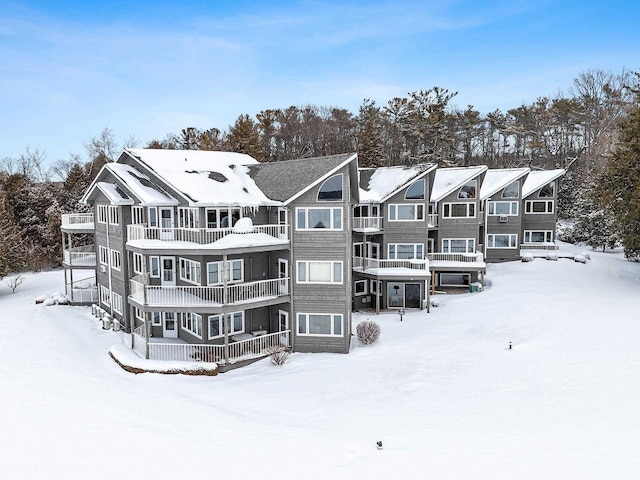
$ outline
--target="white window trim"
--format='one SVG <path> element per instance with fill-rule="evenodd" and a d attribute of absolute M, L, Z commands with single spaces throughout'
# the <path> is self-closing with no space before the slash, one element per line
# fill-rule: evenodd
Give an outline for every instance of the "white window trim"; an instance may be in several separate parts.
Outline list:
<path fill-rule="evenodd" d="M 425 221 L 425 203 L 396 203 L 394 204 L 389 204 L 388 207 L 387 212 L 388 222 L 406 222 Z M 398 207 L 414 207 L 414 219 L 398 219 Z M 394 210 L 394 217 L 396 218 L 392 218 L 392 210 Z M 421 211 L 422 216 L 418 215 Z"/>
<path fill-rule="evenodd" d="M 408 201 L 412 201 L 425 200 L 426 190 L 426 183 L 424 178 L 416 181 L 409 185 L 405 191 L 404 199 Z M 408 191 L 415 185 L 419 183 L 422 183 L 422 197 L 420 198 L 407 198 Z"/>
<path fill-rule="evenodd" d="M 136 274 L 140 274 L 144 273 L 144 259 L 143 255 L 134 252 L 132 256 L 132 271 Z"/>
<path fill-rule="evenodd" d="M 444 253 L 475 253 L 476 249 L 475 244 L 475 238 L 443 238 L 441 242 L 441 251 Z M 465 241 L 466 245 L 465 248 L 465 252 L 451 252 L 451 241 Z M 448 248 L 445 247 L 445 242 L 448 242 Z"/>
<path fill-rule="evenodd" d="M 140 309 L 136 307 L 134 307 L 134 317 L 139 320 L 144 321 L 144 312 Z"/>
<path fill-rule="evenodd" d="M 370 281 L 369 288 L 369 292 L 374 295 L 377 293 L 378 297 L 383 295 L 382 290 L 382 282 L 379 280 L 371 279 Z"/>
<path fill-rule="evenodd" d="M 217 314 L 215 315 L 209 315 L 207 319 L 208 323 L 207 325 L 208 329 L 208 340 L 216 339 L 224 337 L 224 329 L 223 314 Z M 245 319 L 245 311 L 237 311 L 235 312 L 230 312 L 226 314 L 229 318 L 229 330 L 228 335 L 234 335 L 240 333 L 244 333 L 246 328 Z M 211 336 L 211 319 L 216 319 L 214 318 L 218 318 L 219 323 L 220 327 L 220 334 Z M 233 317 L 238 314 L 241 314 L 242 318 L 242 328 L 239 330 L 233 330 Z"/>
<path fill-rule="evenodd" d="M 344 177 L 342 173 L 340 173 L 330 177 L 324 181 L 318 190 L 316 201 L 321 202 L 342 202 L 344 198 Z M 341 195 L 341 199 L 321 199 L 319 198 L 321 191 L 325 184 L 331 180 L 336 177 L 340 177 L 341 190 L 340 191 Z"/>
<path fill-rule="evenodd" d="M 324 206 L 322 207 L 296 207 L 295 212 L 296 231 L 342 231 L 344 224 L 344 216 L 342 207 L 336 207 Z M 309 210 L 330 210 L 329 221 L 330 225 L 329 228 L 317 228 L 309 227 Z M 304 211 L 306 228 L 301 228 L 299 225 L 299 212 Z M 340 226 L 334 229 L 336 211 L 340 211 Z"/>
<path fill-rule="evenodd" d="M 113 249 L 110 249 L 111 264 L 111 268 L 118 271 L 121 271 L 121 265 L 122 267 L 121 258 L 121 252 L 117 250 Z"/>
<path fill-rule="evenodd" d="M 344 276 L 343 268 L 344 266 L 342 261 L 321 261 L 309 260 L 307 261 L 303 260 L 296 262 L 296 283 L 303 284 L 331 284 L 338 285 L 343 284 Z M 330 264 L 331 280 L 326 282 L 318 281 L 312 281 L 308 280 L 309 275 L 310 277 L 309 264 L 314 263 Z M 300 267 L 303 263 L 305 266 L 305 277 L 307 277 L 307 280 L 300 280 L 299 275 Z M 340 280 L 336 281 L 335 275 L 336 269 L 336 265 L 340 266 L 339 270 L 340 272 Z"/>
<path fill-rule="evenodd" d="M 539 199 L 541 200 L 527 200 L 525 203 L 525 213 L 535 215 L 545 215 L 554 214 L 554 200 Z M 533 203 L 546 203 L 545 212 L 533 212 Z M 550 206 L 550 211 L 548 210 Z"/>
<path fill-rule="evenodd" d="M 156 312 L 151 312 L 151 320 L 152 326 L 162 326 L 163 315 L 164 314 L 158 311 L 154 311 Z M 155 313 L 156 314 L 158 315 L 156 317 Z"/>
<path fill-rule="evenodd" d="M 116 293 L 112 293 L 112 299 L 113 311 L 118 314 L 122 315 L 123 311 L 123 300 L 122 296 Z"/>
<path fill-rule="evenodd" d="M 229 259 L 227 262 L 227 269 L 225 269 L 222 261 L 207 262 L 206 267 L 206 280 L 208 286 L 215 285 L 222 285 L 224 282 L 224 274 L 228 275 L 227 278 L 227 284 L 235 284 L 244 282 L 244 259 Z M 218 267 L 218 279 L 219 279 L 217 283 L 209 283 L 209 266 L 215 263 Z M 234 263 L 240 263 L 240 279 L 233 279 L 232 275 Z"/>
<path fill-rule="evenodd" d="M 192 229 L 199 228 L 199 209 L 192 207 L 178 207 L 178 227 L 181 228 Z"/>
<path fill-rule="evenodd" d="M 107 205 L 103 204 L 99 204 L 96 206 L 97 212 L 97 219 L 98 223 L 101 223 L 106 224 L 108 219 L 107 214 Z"/>
<path fill-rule="evenodd" d="M 354 283 L 354 295 L 357 296 L 361 296 L 368 295 L 368 283 L 370 283 L 366 280 L 356 280 Z M 364 285 L 364 288 L 362 292 L 358 292 L 356 286 L 356 285 L 360 284 Z"/>
<path fill-rule="evenodd" d="M 519 202 L 511 200 L 502 200 L 500 201 L 490 201 L 489 203 L 487 212 L 488 216 L 518 216 L 518 206 Z M 499 203 L 506 203 L 510 204 L 509 211 L 510 213 L 499 213 L 495 213 L 495 204 Z M 494 213 L 491 213 L 491 207 L 492 203 L 494 206 Z M 515 205 L 515 213 L 512 213 L 514 209 Z"/>
<path fill-rule="evenodd" d="M 201 265 L 199 261 L 192 260 L 187 258 L 179 257 L 179 275 L 180 280 L 190 283 L 194 285 L 201 285 Z"/>
<path fill-rule="evenodd" d="M 189 333 L 198 338 L 202 339 L 202 316 L 196 313 L 188 312 L 178 312 L 177 314 L 180 319 L 180 325 L 181 329 Z"/>
<path fill-rule="evenodd" d="M 409 243 L 389 243 L 387 246 L 387 258 L 391 260 L 406 260 L 404 259 L 398 259 L 398 246 L 409 246 L 413 247 L 413 257 L 410 259 L 424 260 L 424 256 L 425 252 L 424 244 L 420 243 L 411 244 Z M 422 255 L 418 257 L 417 253 L 418 247 L 421 247 Z M 391 250 L 392 245 L 396 251 L 392 257 Z"/>
<path fill-rule="evenodd" d="M 150 257 L 149 258 L 149 274 L 150 278 L 160 278 L 161 274 L 161 270 L 160 257 L 158 256 L 152 256 Z M 157 274 L 153 274 L 153 267 L 154 261 L 157 265 Z"/>
<path fill-rule="evenodd" d="M 98 248 L 99 254 L 99 261 L 101 265 L 108 266 L 109 262 L 109 253 L 108 249 L 104 246 L 100 245 Z"/>
<path fill-rule="evenodd" d="M 110 291 L 108 288 L 101 284 L 100 289 L 100 302 L 104 305 L 108 307 L 111 307 Z"/>
<path fill-rule="evenodd" d="M 524 243 L 553 243 L 553 230 L 525 230 L 524 233 L 524 237 L 523 239 Z M 531 237 L 532 233 L 541 233 L 545 236 L 545 240 L 541 242 L 536 242 L 531 240 Z M 547 236 L 551 239 L 547 241 L 546 239 Z M 529 238 L 527 241 L 527 237 Z"/>
<path fill-rule="evenodd" d="M 344 337 L 344 318 L 342 314 L 329 313 L 309 312 L 301 312 L 297 314 L 297 336 L 324 337 Z M 313 334 L 309 333 L 309 316 L 314 315 L 330 316 L 331 334 Z M 336 318 L 339 318 L 341 331 L 338 335 L 335 332 L 335 324 Z M 301 317 L 304 316 L 305 326 L 305 334 L 300 332 Z"/>
<path fill-rule="evenodd" d="M 116 205 L 109 205 L 108 208 L 108 216 L 109 224 L 112 225 L 119 225 L 119 213 L 118 206 Z"/>
<path fill-rule="evenodd" d="M 450 219 L 471 218 L 476 218 L 476 212 L 477 210 L 475 202 L 451 202 L 442 204 L 442 218 Z M 467 216 L 451 216 L 452 210 L 452 205 L 462 205 L 466 205 L 466 210 Z M 470 205 L 473 205 L 474 214 L 469 216 Z M 448 205 L 448 211 L 449 215 L 446 215 L 447 207 Z"/>
<path fill-rule="evenodd" d="M 518 234 L 487 234 L 487 249 L 514 249 L 518 248 Z M 509 236 L 509 244 L 514 246 L 503 247 L 505 246 L 495 246 L 495 236 Z M 515 240 L 511 243 L 512 238 Z"/>
<path fill-rule="evenodd" d="M 135 225 L 145 224 L 144 217 L 144 207 L 140 206 L 132 206 L 132 224 Z"/>

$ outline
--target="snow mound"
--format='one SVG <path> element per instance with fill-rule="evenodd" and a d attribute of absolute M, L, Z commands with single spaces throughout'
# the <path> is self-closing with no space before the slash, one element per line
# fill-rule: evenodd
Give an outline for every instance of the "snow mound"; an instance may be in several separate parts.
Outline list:
<path fill-rule="evenodd" d="M 238 234 L 247 233 L 251 233 L 255 230 L 251 218 L 248 217 L 244 217 L 239 219 L 233 227 L 232 232 Z"/>
<path fill-rule="evenodd" d="M 587 262 L 587 258 L 583 255 L 577 255 L 574 257 L 574 261 L 578 263 L 586 264 Z"/>
<path fill-rule="evenodd" d="M 533 254 L 529 253 L 526 253 L 521 256 L 521 261 L 524 262 L 532 262 L 534 259 Z"/>

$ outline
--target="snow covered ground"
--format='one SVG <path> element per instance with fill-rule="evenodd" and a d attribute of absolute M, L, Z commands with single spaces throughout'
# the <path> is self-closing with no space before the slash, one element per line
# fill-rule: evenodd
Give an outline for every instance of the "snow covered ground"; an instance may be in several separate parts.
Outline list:
<path fill-rule="evenodd" d="M 0 476 L 7 479 L 105 479 L 268 478 L 288 477 L 308 479 L 405 478 L 456 479 L 638 479 L 640 471 L 640 264 L 627 263 L 619 253 L 590 252 L 592 260 L 585 265 L 566 260 L 488 265 L 489 287 L 481 293 L 440 296 L 431 314 L 410 311 L 401 323 L 396 313 L 369 316 L 382 325 L 380 342 L 364 347 L 354 337 L 351 354 L 294 354 L 284 367 L 273 367 L 267 360 L 215 377 L 198 377 L 127 373 L 107 356 L 110 346 L 122 342 L 123 333 L 102 330 L 87 307 L 34 305 L 35 297 L 62 289 L 62 272 L 32 274 L 13 295 L 5 284 L 0 285 Z M 383 450 L 375 449 L 377 440 L 383 441 Z M 368 317 L 356 315 L 356 322 Z"/>

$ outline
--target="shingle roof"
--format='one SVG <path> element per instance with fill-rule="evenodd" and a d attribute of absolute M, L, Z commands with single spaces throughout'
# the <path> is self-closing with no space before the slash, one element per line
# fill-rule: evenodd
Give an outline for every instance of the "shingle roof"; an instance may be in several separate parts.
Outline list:
<path fill-rule="evenodd" d="M 311 185 L 351 158 L 354 153 L 343 154 L 290 160 L 248 166 L 249 175 L 258 187 L 269 199 L 285 202 L 304 190 Z"/>

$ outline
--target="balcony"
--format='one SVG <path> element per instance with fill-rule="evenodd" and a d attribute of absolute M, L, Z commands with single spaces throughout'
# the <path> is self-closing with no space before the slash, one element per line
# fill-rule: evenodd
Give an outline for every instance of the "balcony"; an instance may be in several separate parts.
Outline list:
<path fill-rule="evenodd" d="M 382 217 L 352 217 L 352 230 L 361 233 L 372 233 L 379 232 L 383 230 L 383 221 Z"/>
<path fill-rule="evenodd" d="M 96 260 L 95 245 L 86 245 L 63 250 L 63 261 L 66 266 L 75 267 L 96 267 Z"/>
<path fill-rule="evenodd" d="M 78 231 L 78 233 L 88 233 L 94 231 L 94 215 L 91 213 L 80 213 L 76 214 L 61 214 L 61 229 L 69 231 Z"/>
<path fill-rule="evenodd" d="M 380 276 L 430 276 L 429 265 L 429 260 L 415 259 L 379 259 L 373 258 L 353 257 L 352 262 L 353 270 L 357 272 Z"/>
<path fill-rule="evenodd" d="M 228 285 L 225 290 L 225 286 L 150 286 L 145 284 L 142 278 L 138 276 L 130 280 L 130 299 L 141 305 L 149 307 L 221 307 L 225 305 L 244 305 L 252 303 L 272 301 L 278 299 L 286 301 L 285 297 L 289 296 L 289 277 Z"/>
<path fill-rule="evenodd" d="M 438 214 L 428 214 L 427 217 L 428 224 L 430 228 L 433 228 L 438 226 Z"/>
<path fill-rule="evenodd" d="M 245 230 L 230 228 L 209 229 L 205 228 L 171 228 L 149 227 L 142 225 L 127 225 L 128 245 L 144 248 L 165 248 L 170 247 L 169 243 L 173 241 L 174 247 L 177 241 L 181 248 L 190 247 L 198 248 L 202 247 L 215 250 L 220 249 L 250 247 L 263 247 L 273 246 L 280 248 L 288 245 L 289 241 L 288 225 L 254 225 Z"/>
<path fill-rule="evenodd" d="M 486 266 L 482 252 L 475 252 L 471 253 L 428 253 L 427 256 L 430 262 L 430 268 L 435 271 L 450 270 L 483 270 Z"/>

